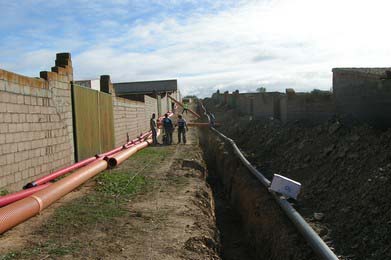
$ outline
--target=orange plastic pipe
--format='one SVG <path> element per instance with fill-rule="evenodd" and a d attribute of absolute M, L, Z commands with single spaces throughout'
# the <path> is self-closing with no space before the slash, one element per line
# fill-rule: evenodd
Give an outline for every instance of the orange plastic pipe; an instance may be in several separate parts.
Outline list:
<path fill-rule="evenodd" d="M 182 107 L 184 107 L 183 103 L 180 102 L 174 98 L 169 95 L 167 96 L 171 99 L 176 103 Z M 199 115 L 195 112 L 190 109 L 187 109 L 187 110 L 198 118 L 200 118 L 200 115 Z"/>
<path fill-rule="evenodd" d="M 116 154 L 109 158 L 108 163 L 109 167 L 112 168 L 113 168 L 120 164 L 126 160 L 131 156 L 136 153 L 140 150 L 148 146 L 151 140 L 149 138 L 148 140 L 138 144 L 128 149 L 122 151 Z"/>
<path fill-rule="evenodd" d="M 0 209 L 0 234 L 1 234 L 22 222 L 36 215 L 41 211 L 59 199 L 85 182 L 89 179 L 107 168 L 107 162 L 103 160 L 92 162 L 92 163 L 76 171 L 72 174 L 60 180 L 46 188 L 28 197 L 6 206 Z"/>
<path fill-rule="evenodd" d="M 28 197 L 15 202 L 4 207 L 0 208 L 0 235 L 13 227 L 38 214 L 44 209 L 82 184 L 99 173 L 107 169 L 109 163 L 105 160 L 97 160 L 77 170 L 72 174 L 56 182 L 43 190 L 39 191 Z M 116 166 L 121 163 L 138 151 L 148 146 L 152 141 L 150 138 L 130 148 L 119 152 L 108 160 L 113 160 Z M 161 133 L 158 130 L 158 135 Z"/>

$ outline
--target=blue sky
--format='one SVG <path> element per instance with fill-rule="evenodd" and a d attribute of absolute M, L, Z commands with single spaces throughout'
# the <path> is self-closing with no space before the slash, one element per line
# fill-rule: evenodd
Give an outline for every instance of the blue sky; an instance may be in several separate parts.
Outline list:
<path fill-rule="evenodd" d="M 133 0 L 95 1 L 79 0 L 57 1 L 26 0 L 18 1 L 0 0 L 1 19 L 0 24 L 0 68 L 31 76 L 37 76 L 40 70 L 48 70 L 53 64 L 56 52 L 72 52 L 75 79 L 92 79 L 108 73 L 114 82 L 178 78 L 182 93 L 208 96 L 217 89 L 230 91 L 238 89 L 242 92 L 253 91 L 261 85 L 271 91 L 283 91 L 287 88 L 294 88 L 299 91 L 308 91 L 314 88 L 330 89 L 332 82 L 331 68 L 345 66 L 390 66 L 391 38 L 388 34 L 388 20 L 391 4 L 385 0 L 330 0 L 326 1 L 316 0 L 214 0 L 153 0 L 137 1 Z"/>

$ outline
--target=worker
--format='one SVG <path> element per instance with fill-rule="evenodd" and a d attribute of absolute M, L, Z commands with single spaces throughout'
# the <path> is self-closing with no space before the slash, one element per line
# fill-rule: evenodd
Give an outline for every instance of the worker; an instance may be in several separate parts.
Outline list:
<path fill-rule="evenodd" d="M 157 145 L 158 144 L 157 135 L 157 128 L 156 115 L 157 114 L 153 113 L 151 118 L 150 121 L 150 127 L 152 134 L 153 145 Z"/>
<path fill-rule="evenodd" d="M 164 144 L 171 145 L 172 143 L 172 135 L 174 128 L 172 121 L 168 116 L 167 112 L 164 116 L 163 123 L 164 133 L 165 131 L 164 140 Z"/>
<path fill-rule="evenodd" d="M 184 103 L 183 105 L 183 109 L 182 113 L 183 115 L 185 111 L 187 115 L 188 107 L 188 103 Z"/>
<path fill-rule="evenodd" d="M 186 121 L 182 116 L 183 115 L 178 115 L 177 126 L 178 124 L 178 144 L 181 143 L 181 139 L 183 139 L 183 143 L 186 144 L 186 131 L 188 131 L 188 129 Z M 184 138 L 181 138 L 182 137 Z"/>

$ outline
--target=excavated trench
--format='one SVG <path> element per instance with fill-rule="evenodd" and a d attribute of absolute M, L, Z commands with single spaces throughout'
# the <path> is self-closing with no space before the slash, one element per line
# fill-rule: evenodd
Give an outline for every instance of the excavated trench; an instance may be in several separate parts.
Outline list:
<path fill-rule="evenodd" d="M 247 169 L 235 155 L 231 147 L 208 129 L 199 132 L 200 144 L 203 150 L 208 169 L 208 176 L 207 180 L 212 189 L 215 202 L 215 212 L 217 224 L 220 233 L 221 249 L 221 257 L 226 260 L 243 259 L 318 259 L 310 248 L 264 187 L 259 182 Z"/>

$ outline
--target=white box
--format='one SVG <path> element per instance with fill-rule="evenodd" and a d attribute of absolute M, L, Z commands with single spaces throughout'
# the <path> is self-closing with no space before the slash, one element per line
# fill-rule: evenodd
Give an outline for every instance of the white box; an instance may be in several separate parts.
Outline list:
<path fill-rule="evenodd" d="M 276 174 L 275 173 L 271 184 L 270 189 L 276 192 L 280 193 L 285 196 L 288 197 L 296 199 L 300 191 L 301 187 L 301 183 L 295 181 L 281 175 Z"/>

